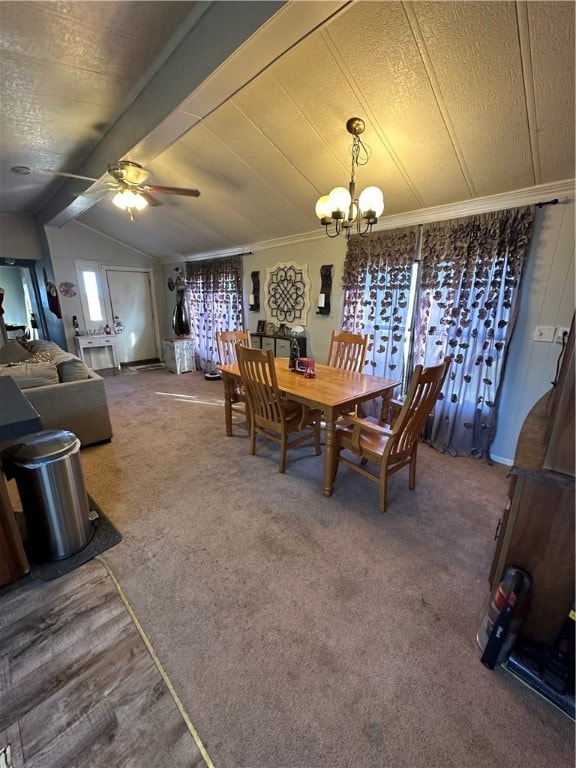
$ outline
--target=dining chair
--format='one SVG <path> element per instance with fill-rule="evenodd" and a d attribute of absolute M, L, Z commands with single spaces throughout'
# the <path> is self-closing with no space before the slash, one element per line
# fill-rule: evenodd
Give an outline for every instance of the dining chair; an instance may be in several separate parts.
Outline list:
<path fill-rule="evenodd" d="M 346 332 L 340 332 L 332 331 L 327 364 L 329 366 L 339 368 L 344 370 L 362 373 L 364 369 L 364 365 L 369 337 L 370 336 Z"/>
<path fill-rule="evenodd" d="M 320 432 L 322 411 L 308 407 L 286 398 L 278 386 L 272 349 L 264 350 L 254 349 L 237 344 L 236 351 L 241 378 L 245 387 L 249 407 L 250 455 L 256 454 L 256 436 L 260 435 L 280 445 L 280 456 L 279 473 L 285 472 L 287 450 L 312 438 L 314 442 L 316 455 L 321 455 Z"/>
<path fill-rule="evenodd" d="M 236 344 L 241 344 L 248 347 L 252 346 L 251 345 L 250 331 L 224 331 L 216 333 L 216 340 L 218 356 L 220 364 L 237 364 L 236 348 Z M 229 395 L 232 411 L 236 412 L 245 416 L 247 423 L 248 419 L 246 409 L 247 399 L 243 382 L 239 380 L 234 380 L 234 386 Z"/>
<path fill-rule="evenodd" d="M 424 368 L 418 364 L 413 373 L 406 397 L 393 425 L 379 423 L 372 419 L 362 419 L 352 415 L 344 415 L 341 420 L 346 426 L 336 428 L 335 460 L 332 474 L 335 480 L 340 462 L 379 484 L 379 510 L 384 513 L 387 506 L 387 482 L 388 476 L 409 465 L 409 487 L 412 491 L 416 484 L 417 451 L 422 431 L 440 394 L 449 369 L 451 358 L 447 356 L 441 364 Z M 341 452 L 345 450 L 354 454 L 357 460 Z"/>

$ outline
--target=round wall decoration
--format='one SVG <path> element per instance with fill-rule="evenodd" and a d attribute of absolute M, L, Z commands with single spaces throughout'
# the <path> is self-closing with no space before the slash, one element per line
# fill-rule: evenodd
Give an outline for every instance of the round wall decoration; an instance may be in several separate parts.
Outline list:
<path fill-rule="evenodd" d="M 76 286 L 74 283 L 68 282 L 63 282 L 59 284 L 59 290 L 62 295 L 69 298 L 73 297 L 77 295 Z"/>

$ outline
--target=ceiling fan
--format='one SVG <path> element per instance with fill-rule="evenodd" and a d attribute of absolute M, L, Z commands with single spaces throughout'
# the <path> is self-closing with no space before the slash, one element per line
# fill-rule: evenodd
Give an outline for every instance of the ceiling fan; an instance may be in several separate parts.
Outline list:
<path fill-rule="evenodd" d="M 46 171 L 59 176 L 84 180 L 103 184 L 106 189 L 115 193 L 112 202 L 118 207 L 128 212 L 131 220 L 133 220 L 133 210 L 141 210 L 147 206 L 159 206 L 163 204 L 151 193 L 197 197 L 201 194 L 199 190 L 146 184 L 149 172 L 139 164 L 128 160 L 121 160 L 115 163 L 108 164 L 107 173 L 112 178 L 103 180 L 70 173 Z"/>

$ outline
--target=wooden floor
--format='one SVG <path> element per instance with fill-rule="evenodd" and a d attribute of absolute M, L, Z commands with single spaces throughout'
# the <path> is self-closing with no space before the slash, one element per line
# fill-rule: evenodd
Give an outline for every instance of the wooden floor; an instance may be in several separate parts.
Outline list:
<path fill-rule="evenodd" d="M 10 765 L 6 753 L 11 752 L 11 764 L 16 768 L 182 768 L 211 765 L 209 757 L 206 762 L 163 677 L 103 564 L 94 559 L 69 574 L 48 582 L 26 579 L 0 591 L 0 766 Z"/>

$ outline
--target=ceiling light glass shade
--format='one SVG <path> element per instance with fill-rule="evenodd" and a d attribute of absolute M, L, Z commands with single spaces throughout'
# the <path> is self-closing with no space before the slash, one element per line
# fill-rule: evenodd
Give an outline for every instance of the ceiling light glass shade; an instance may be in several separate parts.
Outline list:
<path fill-rule="evenodd" d="M 135 209 L 139 211 L 145 208 L 148 204 L 145 198 L 141 195 L 133 192 L 133 191 L 127 189 L 117 193 L 112 200 L 113 204 L 119 208 L 124 210 Z"/>
<path fill-rule="evenodd" d="M 328 206 L 331 213 L 341 213 L 343 217 L 348 215 L 351 202 L 351 196 L 349 191 L 343 187 L 335 187 L 330 193 L 328 197 Z"/>
<path fill-rule="evenodd" d="M 315 210 L 316 216 L 320 219 L 327 218 L 331 218 L 331 210 L 328 203 L 329 199 L 329 195 L 324 195 L 318 199 Z"/>
<path fill-rule="evenodd" d="M 382 214 L 384 207 L 383 193 L 378 187 L 370 186 L 363 190 L 359 197 L 358 202 L 362 216 L 368 211 L 374 212 L 375 217 L 377 218 Z"/>

